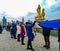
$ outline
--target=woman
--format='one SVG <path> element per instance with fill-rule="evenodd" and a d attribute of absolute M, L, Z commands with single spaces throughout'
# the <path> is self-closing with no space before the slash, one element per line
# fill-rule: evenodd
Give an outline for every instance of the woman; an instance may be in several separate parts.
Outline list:
<path fill-rule="evenodd" d="M 27 50 L 29 50 L 36 51 L 33 49 L 32 42 L 34 39 L 34 34 L 32 32 L 32 28 L 35 24 L 35 21 L 33 24 L 31 21 L 27 21 L 29 22 L 26 22 L 26 30 L 28 38 L 27 45 Z"/>
<path fill-rule="evenodd" d="M 18 43 L 20 40 L 20 34 L 21 30 L 19 22 L 17 25 L 17 34 L 16 35 Z"/>
<path fill-rule="evenodd" d="M 25 45 L 24 40 L 25 30 L 23 22 L 21 22 L 20 26 L 21 30 L 20 34 L 21 40 L 21 44 L 24 45 Z"/>
<path fill-rule="evenodd" d="M 17 29 L 16 24 L 13 20 L 12 23 L 10 26 L 10 30 L 11 38 L 17 39 L 16 38 L 16 33 Z"/>

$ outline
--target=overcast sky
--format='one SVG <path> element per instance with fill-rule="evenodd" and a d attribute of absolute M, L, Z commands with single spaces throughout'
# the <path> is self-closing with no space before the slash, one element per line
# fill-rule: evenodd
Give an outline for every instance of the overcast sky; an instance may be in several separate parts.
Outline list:
<path fill-rule="evenodd" d="M 50 8 L 52 7 L 50 6 L 54 5 L 55 6 L 58 2 L 59 4 L 60 0 L 0 0 L 0 13 L 4 12 L 5 13 L 6 11 L 6 14 L 12 17 L 15 17 L 24 16 L 28 14 L 28 12 L 36 12 L 36 9 L 39 3 L 42 7 L 43 7 L 47 9 L 48 10 L 49 10 L 48 12 L 47 10 L 46 12 L 48 13 L 50 11 L 51 13 L 52 11 L 51 10 L 54 10 Z M 59 6 L 59 5 L 58 4 L 58 6 Z"/>

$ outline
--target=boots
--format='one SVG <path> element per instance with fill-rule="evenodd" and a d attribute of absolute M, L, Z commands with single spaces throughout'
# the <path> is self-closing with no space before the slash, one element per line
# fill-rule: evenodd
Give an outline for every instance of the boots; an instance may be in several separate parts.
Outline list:
<path fill-rule="evenodd" d="M 17 41 L 20 42 L 20 34 L 18 34 Z"/>
<path fill-rule="evenodd" d="M 49 49 L 50 47 L 50 42 L 47 42 L 47 46 L 46 49 Z"/>
<path fill-rule="evenodd" d="M 21 44 L 24 45 L 25 45 L 24 40 L 24 38 L 21 39 Z"/>

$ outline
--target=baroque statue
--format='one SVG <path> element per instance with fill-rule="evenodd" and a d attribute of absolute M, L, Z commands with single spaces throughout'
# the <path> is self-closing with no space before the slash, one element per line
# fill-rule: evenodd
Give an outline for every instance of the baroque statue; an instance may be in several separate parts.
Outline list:
<path fill-rule="evenodd" d="M 44 8 L 42 10 L 42 19 L 44 20 L 45 19 L 45 15 Z"/>
<path fill-rule="evenodd" d="M 37 10 L 38 16 L 41 16 L 41 8 L 39 4 Z"/>
<path fill-rule="evenodd" d="M 45 20 L 45 12 L 44 12 L 44 8 L 43 9 L 41 9 L 41 6 L 39 4 L 38 7 L 36 11 L 37 11 L 37 16 L 35 16 L 35 20 Z M 42 10 L 42 11 L 41 11 Z"/>

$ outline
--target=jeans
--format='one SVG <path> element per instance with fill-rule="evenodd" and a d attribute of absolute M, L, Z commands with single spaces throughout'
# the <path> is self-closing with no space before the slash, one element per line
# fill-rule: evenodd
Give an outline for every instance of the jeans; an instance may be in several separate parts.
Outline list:
<path fill-rule="evenodd" d="M 32 46 L 32 40 L 30 39 L 28 39 L 27 48 L 33 49 Z"/>
<path fill-rule="evenodd" d="M 12 34 L 11 33 L 11 38 L 17 39 L 16 38 L 16 33 Z"/>
<path fill-rule="evenodd" d="M 18 34 L 17 41 L 20 41 L 20 34 Z"/>

